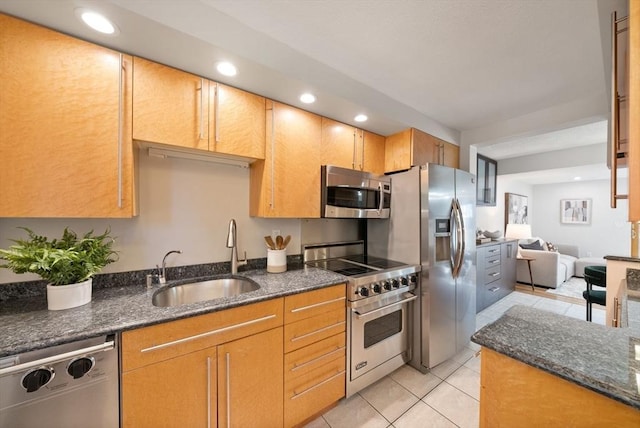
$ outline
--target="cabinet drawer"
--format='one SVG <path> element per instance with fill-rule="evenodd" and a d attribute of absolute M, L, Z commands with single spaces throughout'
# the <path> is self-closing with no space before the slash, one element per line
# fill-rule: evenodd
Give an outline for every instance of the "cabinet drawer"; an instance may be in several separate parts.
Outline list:
<path fill-rule="evenodd" d="M 486 258 L 488 259 L 492 257 L 497 256 L 499 257 L 501 253 L 501 247 L 500 245 L 496 245 L 488 248 L 486 248 L 485 253 Z"/>
<path fill-rule="evenodd" d="M 501 273 L 500 265 L 490 267 L 485 270 L 485 274 L 484 283 L 488 284 L 499 279 L 500 279 Z"/>
<path fill-rule="evenodd" d="M 346 354 L 346 333 L 341 333 L 336 335 L 289 353 L 285 355 L 285 364 L 284 366 L 286 379 L 294 379 L 303 376 L 307 373 L 319 367 L 326 365 L 339 358 L 344 358 Z"/>
<path fill-rule="evenodd" d="M 500 282 L 496 282 L 484 285 L 484 297 L 483 302 L 485 307 L 489 306 L 501 299 L 511 292 L 510 289 Z"/>
<path fill-rule="evenodd" d="M 283 325 L 283 298 L 263 302 L 170 322 L 124 332 L 122 336 L 122 368 L 123 372 L 188 353 L 234 340 Z"/>
<path fill-rule="evenodd" d="M 344 332 L 346 325 L 346 308 L 340 308 L 333 311 L 302 320 L 297 322 L 285 325 L 285 329 L 284 333 L 285 343 L 284 348 L 286 353 L 290 352 L 331 336 Z"/>
<path fill-rule="evenodd" d="M 346 379 L 345 374 L 346 360 L 344 356 L 331 363 L 318 368 L 310 372 L 305 376 L 286 383 L 284 408 L 285 418 L 285 427 L 295 426 L 316 415 L 345 396 L 345 389 Z"/>
<path fill-rule="evenodd" d="M 285 297 L 285 324 L 294 322 L 338 309 L 346 307 L 346 291 L 344 283 L 339 285 L 330 287 L 294 295 Z"/>
<path fill-rule="evenodd" d="M 485 266 L 486 268 L 490 268 L 497 265 L 500 265 L 501 261 L 501 257 L 499 253 L 498 255 L 487 256 L 485 260 Z"/>

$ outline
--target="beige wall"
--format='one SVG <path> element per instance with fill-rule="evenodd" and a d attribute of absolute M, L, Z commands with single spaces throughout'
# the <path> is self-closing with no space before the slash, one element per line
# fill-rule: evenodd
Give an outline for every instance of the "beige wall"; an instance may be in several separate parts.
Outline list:
<path fill-rule="evenodd" d="M 267 257 L 263 237 L 278 229 L 282 235 L 290 234 L 292 238 L 289 248 L 289 254 L 300 254 L 301 221 L 297 219 L 264 219 L 248 217 L 249 169 L 226 165 L 181 159 L 165 159 L 149 157 L 141 151 L 139 168 L 140 216 L 133 219 L 0 219 L 0 248 L 6 248 L 11 245 L 10 239 L 24 236 L 23 232 L 15 227 L 22 226 L 29 227 L 39 234 L 50 236 L 60 236 L 64 227 L 68 226 L 79 234 L 92 229 L 99 233 L 109 226 L 117 238 L 116 249 L 120 251 L 120 261 L 106 267 L 105 272 L 117 272 L 150 268 L 160 263 L 164 254 L 169 250 L 179 249 L 184 252 L 180 255 L 173 255 L 167 260 L 169 266 L 228 261 L 231 251 L 225 247 L 229 220 L 235 217 L 238 228 L 238 244 L 240 252 L 246 251 L 249 258 Z M 16 275 L 5 269 L 0 269 L 0 283 L 38 279 L 30 275 Z"/>

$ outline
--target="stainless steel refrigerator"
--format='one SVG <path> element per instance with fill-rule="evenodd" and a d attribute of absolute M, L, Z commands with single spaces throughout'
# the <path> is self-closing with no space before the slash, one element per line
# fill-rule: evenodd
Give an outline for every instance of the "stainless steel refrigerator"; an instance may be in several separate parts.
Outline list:
<path fill-rule="evenodd" d="M 369 254 L 413 264 L 421 264 L 420 296 L 415 307 L 413 319 L 413 347 L 411 365 L 424 371 L 452 357 L 466 346 L 475 330 L 476 290 L 475 202 L 476 184 L 474 175 L 464 171 L 434 164 L 427 164 L 407 171 L 391 175 L 391 214 L 389 220 L 367 222 L 367 244 Z"/>

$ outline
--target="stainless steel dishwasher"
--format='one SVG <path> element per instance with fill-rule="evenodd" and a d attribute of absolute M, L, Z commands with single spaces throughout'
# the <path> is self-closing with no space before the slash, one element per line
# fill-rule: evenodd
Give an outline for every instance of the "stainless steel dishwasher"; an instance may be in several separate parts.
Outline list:
<path fill-rule="evenodd" d="M 108 428 L 119 426 L 119 401 L 117 340 L 114 334 L 84 340 L 7 357 L 0 358 L 0 427 L 30 428 L 34 427 L 69 428 L 103 427 Z"/>

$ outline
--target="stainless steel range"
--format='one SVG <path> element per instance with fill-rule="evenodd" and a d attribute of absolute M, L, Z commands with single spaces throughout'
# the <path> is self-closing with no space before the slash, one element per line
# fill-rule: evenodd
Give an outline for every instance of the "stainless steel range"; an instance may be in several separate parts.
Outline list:
<path fill-rule="evenodd" d="M 309 245 L 303 246 L 303 256 L 305 264 L 339 273 L 348 277 L 347 288 L 347 371 L 346 397 L 348 397 L 403 365 L 411 359 L 412 329 L 410 324 L 413 310 L 413 301 L 418 297 L 414 292 L 419 286 L 420 265 L 409 265 L 400 262 L 364 255 L 364 241 L 351 241 L 326 244 Z"/>

